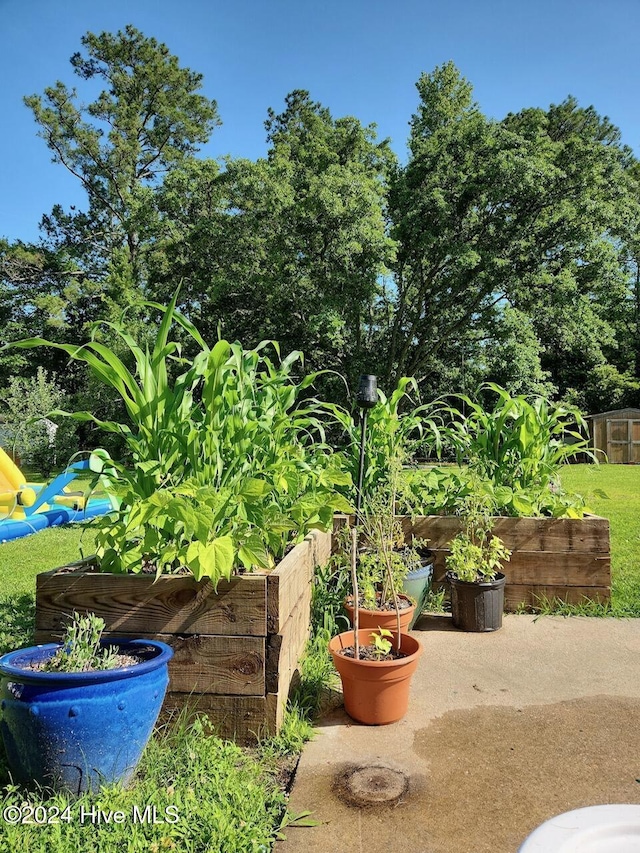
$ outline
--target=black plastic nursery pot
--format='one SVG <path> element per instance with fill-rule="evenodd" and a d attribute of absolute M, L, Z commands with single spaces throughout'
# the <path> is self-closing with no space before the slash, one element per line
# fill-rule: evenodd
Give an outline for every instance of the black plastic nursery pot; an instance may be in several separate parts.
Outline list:
<path fill-rule="evenodd" d="M 450 585 L 453 623 L 456 627 L 469 632 L 489 632 L 499 630 L 502 626 L 502 618 L 504 607 L 504 591 L 506 579 L 504 574 L 498 573 L 493 581 L 487 582 L 473 582 L 461 581 L 451 573 L 447 573 L 446 578 Z"/>

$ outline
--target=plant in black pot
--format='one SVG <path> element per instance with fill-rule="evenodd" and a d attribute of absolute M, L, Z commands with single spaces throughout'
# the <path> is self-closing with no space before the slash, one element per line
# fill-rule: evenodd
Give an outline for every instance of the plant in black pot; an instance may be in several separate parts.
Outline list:
<path fill-rule="evenodd" d="M 511 554 L 499 537 L 491 535 L 493 520 L 490 511 L 490 499 L 481 489 L 477 488 L 466 498 L 463 513 L 466 528 L 451 541 L 449 554 L 446 558 L 447 572 L 446 576 L 451 588 L 451 601 L 453 622 L 456 627 L 473 632 L 488 632 L 498 630 L 502 625 L 506 576 L 501 570 L 505 562 L 509 561 Z"/>
<path fill-rule="evenodd" d="M 93 614 L 80 617 L 76 613 L 61 642 L 35 646 L 11 652 L 0 658 L 1 734 L 14 781 L 26 784 L 33 783 L 78 794 L 104 784 L 125 783 L 132 777 L 158 717 L 168 684 L 168 662 L 173 655 L 172 648 L 159 641 L 145 639 L 101 640 L 103 620 Z"/>

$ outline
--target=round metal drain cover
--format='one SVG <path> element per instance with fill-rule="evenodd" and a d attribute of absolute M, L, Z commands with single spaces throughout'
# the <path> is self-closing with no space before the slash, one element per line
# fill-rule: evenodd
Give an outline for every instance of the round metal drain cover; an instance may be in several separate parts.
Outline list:
<path fill-rule="evenodd" d="M 408 791 L 408 779 L 402 772 L 382 766 L 373 765 L 356 768 L 348 772 L 343 779 L 344 790 L 354 804 L 365 806 L 379 804 L 392 804 L 396 802 Z"/>

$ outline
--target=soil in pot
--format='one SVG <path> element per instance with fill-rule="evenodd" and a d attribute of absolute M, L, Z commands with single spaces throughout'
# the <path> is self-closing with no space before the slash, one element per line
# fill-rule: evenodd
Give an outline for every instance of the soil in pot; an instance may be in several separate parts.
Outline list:
<path fill-rule="evenodd" d="M 407 656 L 406 653 L 392 649 L 388 654 L 381 655 L 373 645 L 359 646 L 359 653 L 360 659 L 367 661 L 386 661 L 399 660 Z M 355 659 L 355 646 L 351 646 L 340 650 L 339 654 L 345 657 Z"/>

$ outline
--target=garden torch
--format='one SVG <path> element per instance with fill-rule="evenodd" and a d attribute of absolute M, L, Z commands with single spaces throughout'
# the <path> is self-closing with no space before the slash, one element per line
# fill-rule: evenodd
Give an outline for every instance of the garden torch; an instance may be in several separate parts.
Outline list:
<path fill-rule="evenodd" d="M 366 433 L 367 418 L 368 410 L 374 407 L 378 401 L 377 392 L 377 379 L 375 375 L 364 374 L 360 376 L 358 392 L 356 399 L 357 405 L 361 412 L 361 435 L 356 504 L 356 521 L 359 522 L 362 502 L 362 493 L 363 477 L 365 457 Z"/>

